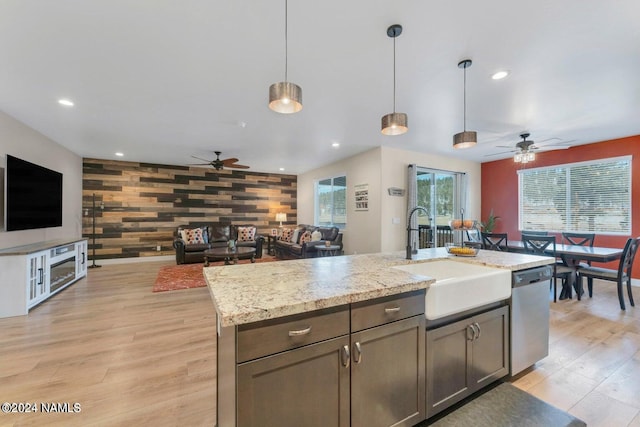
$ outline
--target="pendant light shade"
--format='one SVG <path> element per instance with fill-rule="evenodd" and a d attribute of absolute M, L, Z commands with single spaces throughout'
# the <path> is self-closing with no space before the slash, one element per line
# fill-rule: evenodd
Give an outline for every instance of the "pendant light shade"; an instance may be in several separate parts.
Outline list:
<path fill-rule="evenodd" d="M 382 117 L 381 122 L 382 133 L 386 135 L 399 135 L 407 132 L 408 128 L 407 119 L 407 114 L 403 113 L 391 113 Z"/>
<path fill-rule="evenodd" d="M 269 89 L 269 108 L 277 112 L 285 114 L 295 113 L 302 110 L 302 89 L 297 85 L 287 81 L 272 84 Z"/>
<path fill-rule="evenodd" d="M 453 148 L 458 149 L 469 148 L 475 146 L 477 143 L 477 132 L 473 131 L 467 131 L 466 128 L 466 69 L 472 65 L 472 62 L 469 58 L 458 63 L 458 67 L 464 70 L 463 102 L 463 132 L 458 133 L 453 136 Z"/>
<path fill-rule="evenodd" d="M 288 63 L 288 2 L 285 0 L 285 76 L 284 81 L 272 84 L 269 89 L 269 108 L 277 113 L 288 114 L 295 113 L 301 111 L 303 107 L 302 102 L 302 91 L 301 87 L 293 83 L 287 81 Z"/>
<path fill-rule="evenodd" d="M 392 38 L 394 43 L 393 52 L 393 113 L 384 115 L 381 120 L 381 132 L 385 135 L 398 135 L 406 133 L 408 129 L 408 119 L 406 113 L 396 113 L 395 109 L 396 97 L 396 57 L 395 40 L 402 32 L 402 26 L 398 24 L 395 24 L 387 28 L 387 35 Z"/>

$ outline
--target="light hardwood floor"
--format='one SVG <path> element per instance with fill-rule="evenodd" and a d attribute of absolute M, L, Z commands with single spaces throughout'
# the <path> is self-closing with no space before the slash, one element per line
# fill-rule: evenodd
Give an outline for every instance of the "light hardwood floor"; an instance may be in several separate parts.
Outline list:
<path fill-rule="evenodd" d="M 171 262 L 147 262 L 138 264 L 108 265 L 90 271 L 88 276 L 24 316 L 0 320 L 0 402 L 79 402 L 82 412 L 73 414 L 40 413 L 20 414 L 0 414 L 0 426 L 213 426 L 215 422 L 215 317 L 208 290 L 203 288 L 157 293 L 150 292 L 159 267 Z M 513 380 L 515 385 L 550 403 L 583 419 L 591 426 L 640 426 L 640 306 L 620 312 L 614 286 L 597 282 L 594 299 L 551 302 L 552 311 L 550 356 L 526 373 Z M 640 290 L 635 290 L 640 302 Z"/>

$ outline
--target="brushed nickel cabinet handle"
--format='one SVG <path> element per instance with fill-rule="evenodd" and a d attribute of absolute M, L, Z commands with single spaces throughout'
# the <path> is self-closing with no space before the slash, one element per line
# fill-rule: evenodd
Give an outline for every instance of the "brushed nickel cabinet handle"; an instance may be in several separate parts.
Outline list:
<path fill-rule="evenodd" d="M 355 342 L 354 345 L 354 363 L 360 363 L 361 361 L 362 352 L 361 351 L 361 346 L 359 342 Z"/>
<path fill-rule="evenodd" d="M 311 331 L 311 326 L 307 327 L 308 328 L 297 330 L 291 330 L 287 333 L 290 337 L 294 337 L 306 335 L 310 333 Z"/>
<path fill-rule="evenodd" d="M 476 335 L 475 339 L 479 339 L 481 335 L 481 330 L 480 326 L 476 321 L 474 324 L 477 330 L 477 337 Z"/>
<path fill-rule="evenodd" d="M 474 341 L 476 338 L 476 333 L 477 333 L 474 325 L 473 324 L 469 324 L 467 327 L 467 340 L 470 341 Z"/>
<path fill-rule="evenodd" d="M 384 309 L 386 314 L 390 314 L 399 312 L 400 311 L 400 307 L 394 307 L 390 308 L 386 308 Z"/>
<path fill-rule="evenodd" d="M 344 345 L 342 349 L 341 355 L 342 357 L 342 363 L 344 367 L 349 367 L 350 361 L 350 357 L 349 346 L 345 345 Z"/>

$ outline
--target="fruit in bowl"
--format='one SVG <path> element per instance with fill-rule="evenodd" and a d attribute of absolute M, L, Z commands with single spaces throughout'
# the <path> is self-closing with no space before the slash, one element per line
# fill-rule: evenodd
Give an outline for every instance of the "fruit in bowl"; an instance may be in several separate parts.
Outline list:
<path fill-rule="evenodd" d="M 463 227 L 466 228 L 473 228 L 475 225 L 475 220 L 465 219 L 467 220 L 463 220 Z"/>
<path fill-rule="evenodd" d="M 450 221 L 450 227 L 454 229 L 462 228 L 463 224 L 463 221 L 459 219 L 454 219 Z"/>
<path fill-rule="evenodd" d="M 447 252 L 451 254 L 462 256 L 473 256 L 477 255 L 478 251 L 478 249 L 471 247 L 465 247 L 467 246 L 462 247 L 453 245 L 447 245 L 446 248 Z"/>

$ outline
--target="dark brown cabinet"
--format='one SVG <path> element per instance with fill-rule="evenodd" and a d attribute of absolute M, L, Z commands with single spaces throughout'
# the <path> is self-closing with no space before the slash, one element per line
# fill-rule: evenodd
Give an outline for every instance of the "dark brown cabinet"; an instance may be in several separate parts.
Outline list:
<path fill-rule="evenodd" d="M 434 415 L 482 388 L 492 382 L 507 375 L 509 371 L 509 306 L 504 306 L 499 308 L 467 318 L 427 331 L 426 335 L 427 417 Z"/>
<path fill-rule="evenodd" d="M 238 413 L 238 426 L 261 426 L 265 427 L 300 426 L 318 427 L 333 426 L 350 426 L 349 413 L 350 409 L 348 336 L 337 338 L 244 363 L 238 366 L 238 400 L 240 407 Z"/>
<path fill-rule="evenodd" d="M 296 426 L 410 427 L 425 419 L 425 337 L 424 290 L 325 310 L 224 329 L 218 341 L 218 426 Z M 235 391 L 235 397 L 226 395 Z"/>

